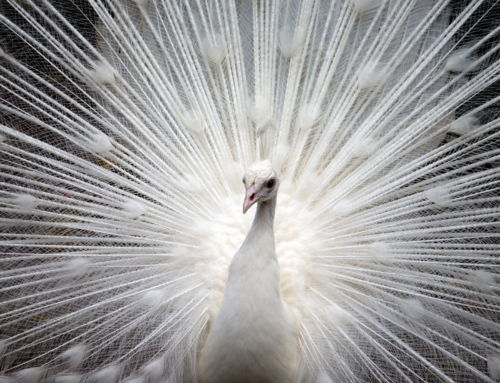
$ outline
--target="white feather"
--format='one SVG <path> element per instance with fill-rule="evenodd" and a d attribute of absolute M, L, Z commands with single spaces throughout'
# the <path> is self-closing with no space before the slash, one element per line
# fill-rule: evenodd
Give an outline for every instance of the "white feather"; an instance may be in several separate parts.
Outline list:
<path fill-rule="evenodd" d="M 315 104 L 310 103 L 302 106 L 299 111 L 298 118 L 298 123 L 300 128 L 305 131 L 309 130 L 313 126 L 319 121 L 321 114 L 321 109 Z"/>
<path fill-rule="evenodd" d="M 225 58 L 226 51 L 224 42 L 221 35 L 216 33 L 217 34 L 210 35 L 203 38 L 201 47 L 202 51 L 208 60 L 215 66 L 219 66 Z"/>
<path fill-rule="evenodd" d="M 375 242 L 370 245 L 369 246 L 369 252 L 376 260 L 381 261 L 387 261 L 391 259 L 391 254 L 390 252 L 391 248 L 389 244 L 384 242 Z"/>
<path fill-rule="evenodd" d="M 334 326 L 338 326 L 341 327 L 346 324 L 344 322 L 349 320 L 349 314 L 342 308 L 338 306 L 331 305 L 326 308 L 326 314 L 328 319 Z"/>
<path fill-rule="evenodd" d="M 194 135 L 199 136 L 203 136 L 205 129 L 205 124 L 201 118 L 195 113 L 191 111 L 192 112 L 187 112 L 182 115 L 182 121 L 185 127 Z"/>
<path fill-rule="evenodd" d="M 55 382 L 58 383 L 79 383 L 82 377 L 82 375 L 76 374 L 62 374 L 55 376 Z"/>
<path fill-rule="evenodd" d="M 493 380 L 498 380 L 500 377 L 500 357 L 492 355 L 489 355 L 487 358 L 488 369 L 490 376 Z"/>
<path fill-rule="evenodd" d="M 102 133 L 91 134 L 91 139 L 89 143 L 88 144 L 90 150 L 96 153 L 100 154 L 104 154 L 112 150 L 113 146 L 109 137 Z"/>
<path fill-rule="evenodd" d="M 353 156 L 359 158 L 364 159 L 369 157 L 375 153 L 378 145 L 374 140 L 365 139 L 354 149 Z"/>
<path fill-rule="evenodd" d="M 111 66 L 107 62 L 103 61 L 93 63 L 93 68 L 88 72 L 91 79 L 98 85 L 114 85 L 116 82 L 115 72 Z"/>
<path fill-rule="evenodd" d="M 356 11 L 362 13 L 373 9 L 380 5 L 380 0 L 351 0 L 354 7 Z"/>
<path fill-rule="evenodd" d="M 145 365 L 143 369 L 144 373 L 149 379 L 151 381 L 157 381 L 161 379 L 164 367 L 164 361 L 161 359 L 157 359 L 152 361 Z"/>
<path fill-rule="evenodd" d="M 157 289 L 155 289 L 147 292 L 143 295 L 140 302 L 148 306 L 154 307 L 158 306 L 161 302 L 163 298 L 165 292 Z"/>
<path fill-rule="evenodd" d="M 35 383 L 39 381 L 42 377 L 44 371 L 43 368 L 39 367 L 35 367 L 31 368 L 27 368 L 19 371 L 15 373 L 14 377 L 15 377 L 16 382 L 25 383 Z"/>
<path fill-rule="evenodd" d="M 450 201 L 449 191 L 446 187 L 442 186 L 439 186 L 432 188 L 425 191 L 424 194 L 425 198 L 437 205 L 441 207 L 445 206 L 450 204 L 451 200 Z"/>
<path fill-rule="evenodd" d="M 31 210 L 35 208 L 36 208 L 40 201 L 35 197 L 31 195 L 27 194 L 22 194 L 18 196 L 14 199 L 14 203 L 18 205 L 20 209 L 27 211 Z"/>
<path fill-rule="evenodd" d="M 379 68 L 376 62 L 370 61 L 359 71 L 358 76 L 358 86 L 362 89 L 374 88 L 382 84 L 382 82 L 385 78 L 387 72 L 385 68 Z"/>
<path fill-rule="evenodd" d="M 247 110 L 249 115 L 253 122 L 257 124 L 261 122 L 265 117 L 268 112 L 268 107 L 269 103 L 264 97 L 260 96 L 255 96 L 253 100 L 249 99 L 247 102 Z"/>
<path fill-rule="evenodd" d="M 66 270 L 64 270 L 64 275 L 73 278 L 79 278 L 83 276 L 88 273 L 92 266 L 91 260 L 87 259 L 76 258 L 71 260 L 67 261 L 66 265 Z"/>
<path fill-rule="evenodd" d="M 290 149 L 287 145 L 283 144 L 278 144 L 276 147 L 273 157 L 273 163 L 276 168 L 276 169 L 280 169 L 286 159 Z"/>
<path fill-rule="evenodd" d="M 123 214 L 126 218 L 135 219 L 147 213 L 147 208 L 141 203 L 135 200 L 129 200 L 123 203 Z"/>
<path fill-rule="evenodd" d="M 401 302 L 401 308 L 404 313 L 410 318 L 413 319 L 418 320 L 422 319 L 425 313 L 425 310 L 421 302 L 415 299 L 406 299 Z"/>
<path fill-rule="evenodd" d="M 121 372 L 121 370 L 120 366 L 119 366 L 113 365 L 115 366 L 110 366 L 102 369 L 94 374 L 94 378 L 97 382 L 102 383 L 115 383 L 118 379 L 119 376 Z"/>
<path fill-rule="evenodd" d="M 61 358 L 66 359 L 69 368 L 74 369 L 80 366 L 83 362 L 85 355 L 86 349 L 86 345 L 80 344 L 72 347 L 60 354 Z M 72 379 L 77 379 L 73 377 Z M 79 382 L 74 382 L 77 383 Z"/>
<path fill-rule="evenodd" d="M 188 192 L 195 193 L 201 191 L 202 185 L 199 179 L 194 175 L 190 174 L 186 174 L 183 178 L 181 178 L 179 182 L 179 186 L 184 190 Z"/>
<path fill-rule="evenodd" d="M 315 383 L 333 383 L 332 379 L 323 371 L 321 371 L 318 375 Z"/>
<path fill-rule="evenodd" d="M 346 198 L 341 200 L 332 208 L 332 214 L 340 217 L 348 215 L 355 209 L 355 204 L 349 199 Z"/>
<path fill-rule="evenodd" d="M 476 271 L 471 271 L 469 275 L 469 279 L 474 285 L 477 289 L 482 290 L 489 290 L 495 283 L 494 279 L 494 275 L 486 271 L 482 270 L 474 270 Z"/>
<path fill-rule="evenodd" d="M 470 115 L 466 115 L 468 116 L 463 116 L 457 119 L 450 124 L 449 132 L 455 133 L 461 135 L 466 134 L 473 130 L 477 125 L 479 121 L 476 116 Z"/>
<path fill-rule="evenodd" d="M 279 41 L 278 45 L 280 50 L 282 54 L 285 58 L 290 58 L 296 49 L 297 50 L 303 42 L 303 34 L 299 33 L 295 35 L 288 26 L 284 26 L 279 33 Z"/>
<path fill-rule="evenodd" d="M 449 71 L 460 72 L 466 72 L 473 69 L 474 63 L 471 59 L 471 49 L 462 49 L 456 51 L 451 54 L 446 62 L 445 66 L 445 70 Z"/>

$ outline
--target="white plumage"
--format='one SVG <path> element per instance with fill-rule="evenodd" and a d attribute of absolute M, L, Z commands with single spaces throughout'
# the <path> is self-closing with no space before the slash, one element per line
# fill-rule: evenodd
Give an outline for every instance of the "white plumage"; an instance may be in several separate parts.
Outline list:
<path fill-rule="evenodd" d="M 493 382 L 500 377 L 499 224 L 499 82 L 500 76 L 498 10 L 491 1 L 408 0 L 186 1 L 152 0 L 8 0 L 0 4 L 0 293 L 0 381 L 21 383 L 300 382 Z M 253 210 L 243 215 L 244 188 L 259 191 L 272 174 L 279 183 L 279 193 L 261 201 L 255 221 Z"/>
<path fill-rule="evenodd" d="M 269 160 L 251 165 L 245 174 L 244 181 L 247 190 L 243 209 L 245 213 L 257 200 L 259 205 L 251 228 L 245 240 L 234 256 L 228 268 L 228 276 L 223 299 L 219 309 L 209 329 L 208 336 L 200 351 L 198 367 L 198 379 L 200 383 L 247 382 L 273 382 L 280 383 L 293 382 L 297 363 L 298 339 L 298 321 L 289 308 L 281 299 L 280 286 L 280 271 L 275 249 L 273 228 L 279 181 Z"/>

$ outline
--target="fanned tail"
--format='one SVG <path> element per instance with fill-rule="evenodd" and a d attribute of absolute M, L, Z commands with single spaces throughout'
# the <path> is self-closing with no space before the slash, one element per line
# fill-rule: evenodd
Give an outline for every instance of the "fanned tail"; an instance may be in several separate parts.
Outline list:
<path fill-rule="evenodd" d="M 295 382 L 494 382 L 500 375 L 499 261 L 499 122 L 498 113 L 500 69 L 496 2 L 475 0 L 468 2 L 441 0 L 243 1 L 87 0 L 64 2 L 45 0 L 8 0 L 0 6 L 0 213 L 2 248 L 0 263 L 0 365 L 4 378 L 30 383 L 53 380 L 57 383 L 195 382 L 196 354 L 216 314 L 224 292 L 227 265 L 247 233 L 253 217 L 241 214 L 243 169 L 258 159 L 271 159 L 282 180 L 275 223 L 276 248 L 280 265 L 281 293 L 300 323 L 300 362 Z"/>

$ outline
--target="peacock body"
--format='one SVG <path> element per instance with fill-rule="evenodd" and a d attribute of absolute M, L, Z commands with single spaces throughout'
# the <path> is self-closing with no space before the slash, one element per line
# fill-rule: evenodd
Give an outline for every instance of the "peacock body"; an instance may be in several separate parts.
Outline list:
<path fill-rule="evenodd" d="M 499 93 L 495 86 L 500 78 L 498 10 L 493 1 L 407 0 L 197 1 L 143 0 L 6 0 L 0 7 L 0 169 L 0 215 L 2 254 L 0 261 L 0 366 L 4 381 L 74 383 L 133 383 L 239 381 L 256 382 L 262 370 L 236 356 L 250 349 L 275 381 L 289 382 L 494 382 L 500 378 L 499 221 Z M 244 191 L 241 181 L 246 169 L 258 160 L 270 159 L 280 179 L 272 237 L 256 236 L 263 250 L 275 249 L 276 262 L 239 261 L 247 233 L 251 233 L 254 210 L 241 214 Z M 251 288 L 283 307 L 273 318 L 265 317 L 261 306 L 244 305 Z M 212 368 L 215 381 L 198 375 Z"/>
<path fill-rule="evenodd" d="M 258 203 L 257 211 L 251 228 L 243 243 L 234 256 L 229 266 L 223 300 L 210 328 L 206 342 L 203 343 L 199 358 L 198 369 L 198 381 L 207 383 L 230 382 L 274 382 L 278 383 L 293 382 L 297 361 L 297 352 L 298 322 L 289 308 L 282 300 L 280 292 L 280 271 L 275 249 L 273 228 L 279 182 L 277 175 L 270 162 L 266 160 L 252 165 L 246 172 L 244 178 L 246 193 L 243 209 L 244 214 L 253 204 Z"/>

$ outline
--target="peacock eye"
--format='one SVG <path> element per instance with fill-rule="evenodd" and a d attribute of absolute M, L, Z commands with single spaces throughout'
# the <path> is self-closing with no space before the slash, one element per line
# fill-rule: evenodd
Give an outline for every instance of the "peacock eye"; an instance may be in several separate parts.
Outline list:
<path fill-rule="evenodd" d="M 267 184 L 267 188 L 272 188 L 274 185 L 275 181 L 276 180 L 273 179 L 269 180 Z"/>

